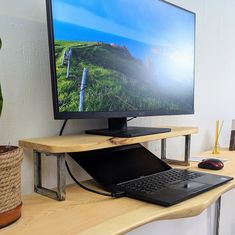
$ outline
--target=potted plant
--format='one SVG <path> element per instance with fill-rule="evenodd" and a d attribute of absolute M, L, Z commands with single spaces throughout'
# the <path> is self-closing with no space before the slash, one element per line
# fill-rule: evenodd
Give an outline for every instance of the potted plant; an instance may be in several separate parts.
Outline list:
<path fill-rule="evenodd" d="M 0 145 L 0 228 L 7 226 L 15 221 L 20 218 L 21 214 L 21 206 L 22 204 L 21 199 L 21 170 L 20 166 L 22 161 L 23 155 L 22 149 L 18 147 L 14 146 L 10 146 Z M 3 105 L 3 99 L 1 89 L 1 83 L 0 86 L 0 117 Z M 0 49 L 1 51 L 2 44 L 1 37 L 0 40 Z"/>

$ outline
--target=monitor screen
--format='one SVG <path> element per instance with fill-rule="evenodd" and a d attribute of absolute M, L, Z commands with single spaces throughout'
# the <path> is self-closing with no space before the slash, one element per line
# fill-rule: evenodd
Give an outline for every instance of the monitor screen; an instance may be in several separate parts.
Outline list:
<path fill-rule="evenodd" d="M 54 112 L 55 119 L 79 118 L 120 117 L 183 114 L 192 114 L 194 110 L 194 72 L 195 28 L 195 14 L 189 11 L 163 1 L 155 0 L 47 0 L 47 6 L 49 41 Z"/>
<path fill-rule="evenodd" d="M 162 161 L 152 153 L 144 147 L 139 144 L 134 145 L 120 146 L 111 148 L 88 151 L 82 152 L 69 153 L 70 156 L 89 174 L 103 186 L 108 186 L 112 185 L 126 181 L 153 174 L 171 169 L 172 168 Z"/>

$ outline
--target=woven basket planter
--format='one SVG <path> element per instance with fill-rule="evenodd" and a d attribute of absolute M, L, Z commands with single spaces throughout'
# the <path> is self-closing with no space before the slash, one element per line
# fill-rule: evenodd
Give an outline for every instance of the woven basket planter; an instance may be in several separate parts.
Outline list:
<path fill-rule="evenodd" d="M 23 157 L 23 152 L 21 148 L 13 146 L 5 147 L 7 146 L 0 146 L 0 228 L 8 225 L 20 218 L 21 214 L 21 204 L 22 206 L 21 197 L 21 164 Z"/>

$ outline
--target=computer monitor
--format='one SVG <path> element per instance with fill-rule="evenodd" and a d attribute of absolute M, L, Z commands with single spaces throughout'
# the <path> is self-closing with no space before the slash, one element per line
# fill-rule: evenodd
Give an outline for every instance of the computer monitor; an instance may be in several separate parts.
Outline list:
<path fill-rule="evenodd" d="M 54 114 L 54 119 L 74 119 L 105 118 L 109 120 L 109 128 L 102 134 L 115 135 L 114 130 L 128 133 L 126 121 L 128 117 L 187 114 L 194 114 L 194 68 L 195 34 L 195 13 L 160 0 L 46 0 L 51 70 L 51 74 Z M 148 134 L 148 130 L 138 132 L 138 128 L 133 131 L 137 135 Z M 169 129 L 156 129 L 156 132 L 169 131 Z"/>

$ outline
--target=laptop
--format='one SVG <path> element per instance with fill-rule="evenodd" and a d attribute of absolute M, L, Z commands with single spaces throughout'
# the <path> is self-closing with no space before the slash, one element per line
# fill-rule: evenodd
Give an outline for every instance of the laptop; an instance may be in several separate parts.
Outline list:
<path fill-rule="evenodd" d="M 136 199 L 164 206 L 170 206 L 183 201 L 199 194 L 207 191 L 223 184 L 233 179 L 232 177 L 218 175 L 205 173 L 183 169 L 177 169 L 173 168 L 161 160 L 146 148 L 139 144 L 132 145 L 82 152 L 70 153 L 70 156 L 89 174 L 98 182 L 101 187 L 110 192 L 115 193 L 120 193 L 127 197 Z"/>

